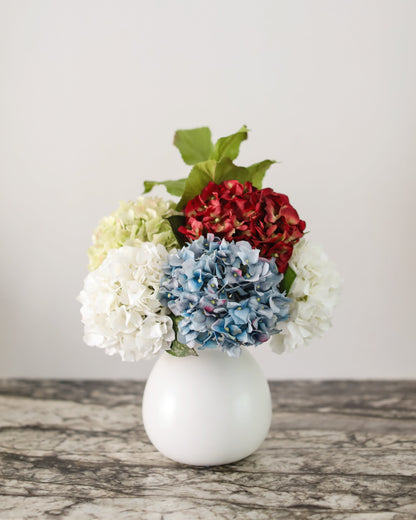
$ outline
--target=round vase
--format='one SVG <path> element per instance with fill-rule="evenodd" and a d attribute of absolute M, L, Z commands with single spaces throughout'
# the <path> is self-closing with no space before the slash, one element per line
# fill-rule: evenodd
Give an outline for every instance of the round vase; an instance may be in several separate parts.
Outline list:
<path fill-rule="evenodd" d="M 263 441 L 269 431 L 271 420 L 271 400 L 269 386 L 261 369 L 254 358 L 247 350 L 243 349 L 239 358 L 232 358 L 218 349 L 206 349 L 198 352 L 198 357 L 192 356 L 180 358 L 164 352 L 154 366 L 145 386 L 142 410 L 144 427 L 151 442 L 162 454 L 175 461 L 189 465 L 208 466 L 231 463 L 246 457 L 255 451 Z"/>

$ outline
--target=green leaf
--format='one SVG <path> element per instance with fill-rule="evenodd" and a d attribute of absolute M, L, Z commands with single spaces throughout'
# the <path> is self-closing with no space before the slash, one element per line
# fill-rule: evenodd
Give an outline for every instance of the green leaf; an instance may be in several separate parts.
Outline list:
<path fill-rule="evenodd" d="M 181 214 L 179 215 L 173 215 L 167 218 L 171 226 L 173 232 L 177 240 L 180 247 L 181 248 L 185 245 L 186 241 L 186 239 L 184 235 L 178 231 L 179 226 L 183 226 L 186 224 L 186 220 L 185 215 Z"/>
<path fill-rule="evenodd" d="M 189 200 L 200 194 L 205 186 L 211 181 L 215 181 L 216 160 L 208 160 L 197 164 L 193 167 L 186 181 L 185 188 L 182 197 L 177 206 L 177 210 L 182 210 L 186 205 Z"/>
<path fill-rule="evenodd" d="M 287 296 L 293 283 L 297 275 L 296 274 L 294 270 L 289 266 L 288 266 L 285 272 L 282 280 L 280 283 L 279 287 L 280 291 L 285 292 Z"/>
<path fill-rule="evenodd" d="M 216 143 L 212 152 L 210 158 L 218 161 L 225 157 L 234 160 L 238 155 L 241 142 L 247 139 L 248 135 L 248 128 L 244 125 L 239 131 L 232 135 L 220 138 Z"/>
<path fill-rule="evenodd" d="M 265 160 L 258 163 L 252 165 L 247 168 L 250 173 L 250 181 L 256 188 L 261 189 L 262 187 L 262 183 L 264 176 L 266 172 L 272 164 L 277 162 L 273 160 Z"/>
<path fill-rule="evenodd" d="M 213 145 L 211 139 L 211 130 L 207 127 L 198 128 L 187 130 L 177 130 L 174 137 L 174 145 L 178 148 L 185 163 L 189 165 L 194 165 L 200 162 L 208 160 L 213 150 Z"/>
<path fill-rule="evenodd" d="M 198 356 L 197 352 L 194 349 L 187 346 L 181 343 L 176 340 L 174 340 L 171 345 L 170 349 L 166 350 L 166 352 L 176 357 L 186 357 L 191 355 L 194 356 Z"/>
<path fill-rule="evenodd" d="M 266 160 L 259 163 L 254 164 L 249 167 L 241 167 L 236 165 L 228 158 L 223 158 L 218 163 L 214 174 L 216 183 L 220 183 L 226 180 L 236 180 L 241 183 L 250 182 L 257 188 L 261 189 L 262 184 L 262 180 L 267 170 L 275 161 Z"/>
<path fill-rule="evenodd" d="M 170 194 L 176 196 L 181 197 L 184 191 L 186 180 L 186 178 L 176 180 L 172 180 L 157 182 L 159 181 L 144 181 L 144 194 L 148 193 L 152 190 L 154 186 L 159 185 L 164 185 Z"/>
<path fill-rule="evenodd" d="M 211 160 L 199 163 L 193 167 L 186 181 L 185 188 L 182 197 L 177 206 L 177 210 L 183 210 L 189 200 L 200 194 L 206 185 L 211 181 L 219 184 L 227 180 L 236 180 L 241 183 L 250 182 L 257 188 L 261 188 L 262 180 L 266 171 L 274 161 L 267 160 L 254 164 L 247 168 L 235 165 L 230 158 L 224 157 L 219 161 Z"/>
<path fill-rule="evenodd" d="M 250 181 L 250 174 L 248 169 L 244 167 L 240 167 L 235 165 L 229 158 L 222 158 L 217 164 L 214 175 L 216 183 L 219 184 L 226 180 L 236 180 L 243 183 Z"/>

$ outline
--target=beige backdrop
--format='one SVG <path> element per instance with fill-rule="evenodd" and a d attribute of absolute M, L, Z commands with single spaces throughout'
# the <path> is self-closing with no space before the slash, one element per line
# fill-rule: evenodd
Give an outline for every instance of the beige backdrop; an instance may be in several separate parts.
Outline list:
<path fill-rule="evenodd" d="M 322 245 L 339 267 L 345 281 L 344 297 L 336 312 L 333 329 L 326 337 L 290 355 L 278 356 L 261 347 L 255 352 L 269 378 L 370 378 L 411 377 L 416 375 L 414 300 L 415 288 L 415 107 L 416 2 L 409 0 L 199 1 L 0 0 L 0 163 L 2 180 L 1 199 L 1 319 L 0 376 L 49 377 L 146 377 L 152 363 L 127 364 L 83 345 L 78 303 L 74 301 L 86 272 L 86 251 L 93 228 L 102 216 L 114 210 L 121 199 L 135 198 L 141 192 L 143 180 L 183 177 L 188 171 L 172 143 L 174 129 L 210 125 L 215 138 L 233 132 L 245 122 L 252 131 L 242 149 L 241 164 L 273 157 L 282 162 L 271 169 L 265 184 L 290 195 L 291 201 L 306 220 L 311 238 Z"/>

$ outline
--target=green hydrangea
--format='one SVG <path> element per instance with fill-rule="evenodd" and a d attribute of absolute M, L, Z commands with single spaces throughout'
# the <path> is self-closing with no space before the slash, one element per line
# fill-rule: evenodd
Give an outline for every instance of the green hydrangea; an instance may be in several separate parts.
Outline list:
<path fill-rule="evenodd" d="M 88 249 L 89 269 L 94 270 L 101 265 L 109 250 L 119 248 L 125 245 L 132 246 L 137 246 L 144 242 L 150 242 L 163 245 L 168 251 L 179 246 L 166 217 L 170 215 L 176 204 L 171 201 L 167 201 L 161 198 L 140 197 L 135 201 L 121 202 L 119 208 L 109 216 L 102 219 L 93 234 L 93 245 Z"/>

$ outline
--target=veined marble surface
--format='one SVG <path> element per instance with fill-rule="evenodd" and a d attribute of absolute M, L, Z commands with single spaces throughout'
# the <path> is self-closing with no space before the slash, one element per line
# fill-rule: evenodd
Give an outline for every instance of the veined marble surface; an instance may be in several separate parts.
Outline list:
<path fill-rule="evenodd" d="M 0 519 L 38 519 L 161 520 L 262 519 L 355 520 L 415 520 L 416 514 L 416 382 L 271 382 L 274 411 L 271 431 L 260 449 L 247 459 L 231 465 L 209 468 L 186 467 L 166 459 L 153 448 L 143 430 L 140 406 L 144 383 L 128 381 L 86 381 L 4 380 L 0 383 Z"/>

